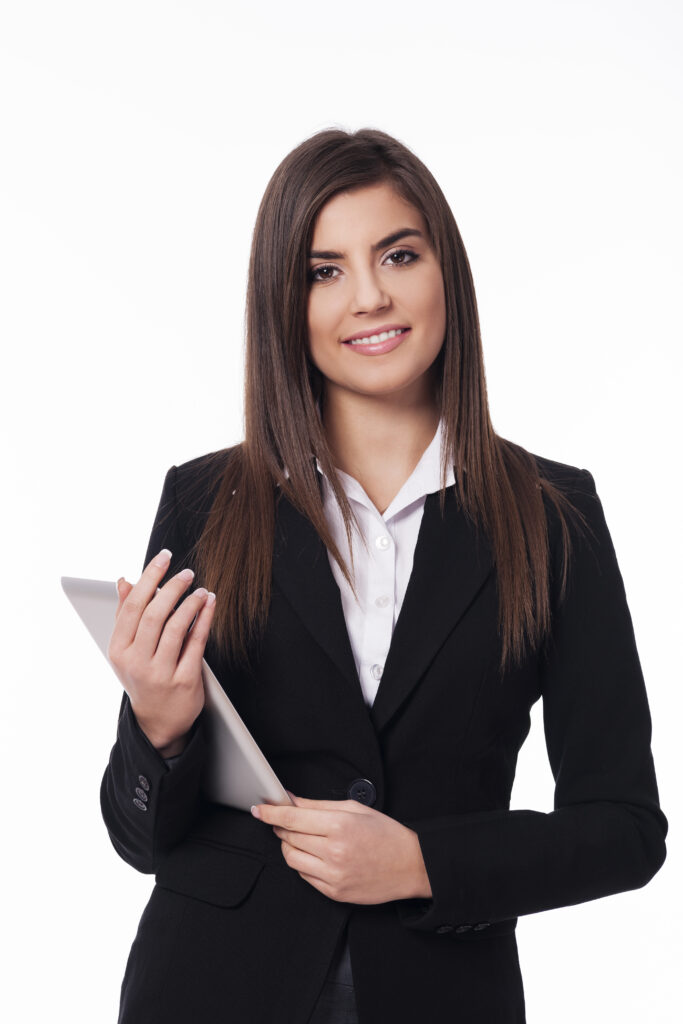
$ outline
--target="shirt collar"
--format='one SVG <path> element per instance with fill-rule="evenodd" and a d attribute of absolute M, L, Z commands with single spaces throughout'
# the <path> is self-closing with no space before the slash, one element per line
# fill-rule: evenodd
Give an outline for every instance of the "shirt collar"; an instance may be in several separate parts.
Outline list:
<path fill-rule="evenodd" d="M 423 453 L 413 472 L 404 483 L 383 514 L 382 518 L 387 521 L 419 499 L 424 499 L 426 495 L 441 490 L 441 469 L 440 462 L 444 420 L 440 419 L 435 435 Z M 375 507 L 358 481 L 346 472 L 336 469 L 347 497 L 374 511 Z M 453 467 L 449 464 L 447 468 L 446 483 L 447 487 L 455 483 Z M 317 458 L 316 464 L 328 487 L 330 486 Z"/>

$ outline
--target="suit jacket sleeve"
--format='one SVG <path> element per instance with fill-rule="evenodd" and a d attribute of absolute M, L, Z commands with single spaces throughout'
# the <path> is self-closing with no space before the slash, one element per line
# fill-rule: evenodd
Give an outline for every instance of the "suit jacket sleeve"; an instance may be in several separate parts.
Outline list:
<path fill-rule="evenodd" d="M 484 925 L 558 907 L 571 905 L 644 885 L 664 863 L 667 822 L 659 807 L 657 786 L 650 748 L 652 722 L 621 573 L 592 475 L 581 469 L 573 496 L 593 534 L 580 539 L 572 529 L 572 559 L 568 592 L 562 604 L 555 603 L 551 641 L 540 663 L 546 745 L 555 783 L 554 810 L 548 814 L 530 810 L 497 810 L 415 823 L 433 894 L 431 901 L 406 901 L 397 905 L 400 918 L 406 927 L 428 930 Z M 555 579 L 559 552 L 554 544 Z"/>
<path fill-rule="evenodd" d="M 205 748 L 201 713 L 193 725 L 187 746 L 171 768 L 147 739 L 138 725 L 127 695 L 123 695 L 116 739 L 101 785 L 101 810 L 111 841 L 121 857 L 138 870 L 148 873 L 155 872 L 158 858 L 183 839 L 191 824 L 197 808 Z M 144 563 L 145 567 L 154 555 L 165 546 L 172 551 L 173 557 L 161 585 L 187 564 L 187 541 L 179 532 L 177 511 L 176 466 L 167 472 Z"/>

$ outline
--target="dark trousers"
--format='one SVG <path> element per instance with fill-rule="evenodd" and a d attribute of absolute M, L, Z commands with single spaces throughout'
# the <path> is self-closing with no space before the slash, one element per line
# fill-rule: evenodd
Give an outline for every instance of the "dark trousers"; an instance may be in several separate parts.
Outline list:
<path fill-rule="evenodd" d="M 309 1024 L 358 1024 L 349 948 L 345 932 L 330 968 L 324 986 L 312 1015 L 309 1020 Z"/>

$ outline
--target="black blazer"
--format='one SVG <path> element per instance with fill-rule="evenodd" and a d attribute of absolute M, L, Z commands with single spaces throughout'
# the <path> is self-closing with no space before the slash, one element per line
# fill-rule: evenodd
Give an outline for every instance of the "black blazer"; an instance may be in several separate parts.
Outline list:
<path fill-rule="evenodd" d="M 201 714 L 182 757 L 170 770 L 142 733 L 124 696 L 117 738 L 102 784 L 102 812 L 115 849 L 132 866 L 157 878 L 129 957 L 122 990 L 121 1023 L 306 1024 L 347 924 L 360 1024 L 444 1021 L 505 1024 L 524 1021 L 524 1000 L 515 940 L 516 918 L 643 886 L 664 863 L 667 822 L 660 809 L 650 746 L 650 716 L 624 585 L 591 473 L 536 456 L 541 473 L 565 488 L 585 514 L 595 536 L 581 539 L 572 526 L 574 557 L 568 597 L 559 607 L 560 540 L 558 519 L 546 501 L 553 566 L 553 629 L 550 643 L 500 679 L 495 570 L 490 548 L 465 517 L 450 486 L 442 521 L 437 493 L 427 497 L 409 583 L 374 705 L 367 709 L 357 676 L 340 598 L 325 548 L 310 524 L 282 495 L 277 507 L 272 604 L 254 675 L 229 670 L 222 652 L 209 643 L 207 658 L 285 787 L 308 798 L 346 799 L 355 780 L 371 781 L 375 807 L 417 830 L 434 897 L 370 906 L 337 903 L 320 894 L 286 865 L 273 830 L 247 813 L 204 802 L 200 788 L 205 747 Z M 200 458 L 168 472 L 145 563 L 164 545 L 174 552 L 169 576 L 187 564 L 208 509 L 211 487 L 203 487 L 204 498 L 184 497 L 208 463 Z M 544 727 L 556 787 L 554 811 L 508 810 L 518 751 L 528 732 L 530 707 L 542 696 Z"/>

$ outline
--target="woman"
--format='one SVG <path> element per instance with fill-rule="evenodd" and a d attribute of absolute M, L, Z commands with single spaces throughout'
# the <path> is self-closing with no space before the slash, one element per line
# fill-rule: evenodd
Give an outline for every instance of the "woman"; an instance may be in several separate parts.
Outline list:
<path fill-rule="evenodd" d="M 645 885 L 664 861 L 667 821 L 660 810 L 651 755 L 648 705 L 621 576 L 591 473 L 529 452 L 495 434 L 489 416 L 475 294 L 465 250 L 451 212 L 433 176 L 407 148 L 382 132 L 326 130 L 305 141 L 283 160 L 266 189 L 255 228 L 248 274 L 245 443 L 169 470 L 139 583 L 121 582 L 110 656 L 125 689 L 118 735 L 102 785 L 102 811 L 114 845 L 125 861 L 157 878 L 132 948 L 123 984 L 120 1022 L 288 1022 L 524 1021 L 524 1000 L 514 934 L 517 917 Z M 200 662 L 204 654 L 294 801 L 294 807 L 254 807 L 251 814 L 206 802 L 200 792 L 204 745 Z M 529 728 L 529 709 L 540 696 L 556 793 L 553 813 L 508 810 L 517 754 Z"/>

